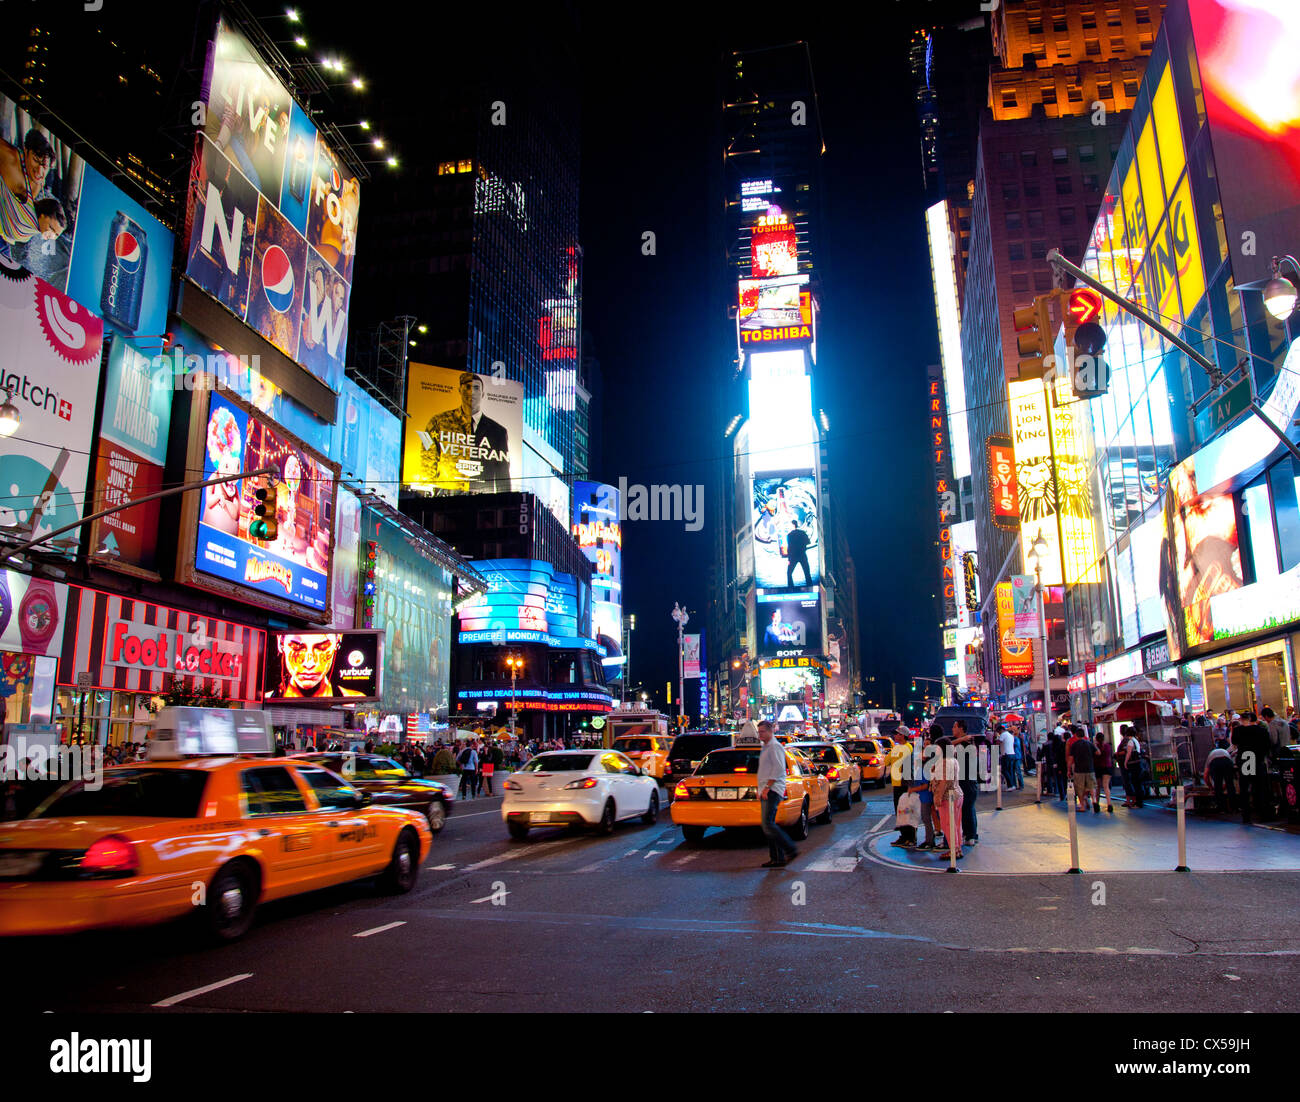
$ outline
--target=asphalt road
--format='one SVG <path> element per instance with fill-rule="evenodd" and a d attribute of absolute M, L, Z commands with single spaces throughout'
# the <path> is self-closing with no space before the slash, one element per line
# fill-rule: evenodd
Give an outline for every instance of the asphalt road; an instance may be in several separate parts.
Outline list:
<path fill-rule="evenodd" d="M 799 858 L 782 871 L 759 868 L 768 855 L 760 834 L 711 832 L 699 846 L 685 843 L 664 812 L 656 825 L 620 824 L 611 837 L 538 829 L 522 842 L 509 840 L 499 816 L 500 798 L 462 802 L 435 841 L 416 888 L 405 897 L 381 897 L 365 882 L 264 907 L 251 933 L 231 946 L 198 947 L 183 924 L 146 931 L 4 941 L 6 987 L 38 1011 L 708 1011 L 798 1010 L 883 1011 L 1271 1011 L 1296 1009 L 1300 972 L 1300 876 L 1294 872 L 993 875 L 937 875 L 885 865 L 867 850 L 871 838 L 891 831 L 889 794 L 869 792 L 864 802 L 813 828 Z"/>

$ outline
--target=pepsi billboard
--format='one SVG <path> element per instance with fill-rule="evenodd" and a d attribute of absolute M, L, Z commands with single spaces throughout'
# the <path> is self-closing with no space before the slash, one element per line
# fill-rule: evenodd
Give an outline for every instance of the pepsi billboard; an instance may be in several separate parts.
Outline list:
<path fill-rule="evenodd" d="M 204 126 L 197 138 L 186 208 L 186 276 L 286 355 L 336 392 L 341 387 L 361 185 L 241 34 L 220 21 L 211 47 L 204 94 Z"/>
<path fill-rule="evenodd" d="M 68 144 L 4 95 L 0 95 L 0 153 L 26 165 L 27 191 L 22 199 L 10 192 L 10 203 L 0 214 L 0 260 L 40 278 L 99 315 L 110 329 L 160 345 L 166 323 L 175 237 L 160 221 L 89 165 Z"/>

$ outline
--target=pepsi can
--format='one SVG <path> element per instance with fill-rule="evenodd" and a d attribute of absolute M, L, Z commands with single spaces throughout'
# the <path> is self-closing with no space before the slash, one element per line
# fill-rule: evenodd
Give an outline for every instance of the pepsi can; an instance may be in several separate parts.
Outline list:
<path fill-rule="evenodd" d="M 143 229 L 126 214 L 118 210 L 111 225 L 101 293 L 101 314 L 105 320 L 126 331 L 134 334 L 139 327 L 147 266 L 147 238 Z"/>

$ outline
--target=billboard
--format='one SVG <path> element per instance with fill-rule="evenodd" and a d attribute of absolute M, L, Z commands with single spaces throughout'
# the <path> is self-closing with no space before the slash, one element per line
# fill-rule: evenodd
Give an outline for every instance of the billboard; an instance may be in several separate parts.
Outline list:
<path fill-rule="evenodd" d="M 1021 679 L 1032 677 L 1034 672 L 1033 639 L 1016 635 L 1014 600 L 1011 581 L 1002 581 L 997 584 L 996 594 L 998 625 L 1000 666 L 1004 677 Z"/>
<path fill-rule="evenodd" d="M 1014 625 L 1017 636 L 1035 638 L 1041 638 L 1040 616 L 1037 600 L 1038 596 L 1034 576 L 1016 574 L 1010 577 L 1013 600 Z"/>
<path fill-rule="evenodd" d="M 1016 478 L 1015 452 L 1012 439 L 1009 435 L 997 434 L 988 437 L 986 442 L 990 505 L 992 520 L 995 526 L 1007 530 L 1015 530 L 1019 527 L 1020 513 L 1018 484 Z"/>
<path fill-rule="evenodd" d="M 397 507 L 400 476 L 401 420 L 349 378 L 345 378 L 341 385 L 337 416 L 331 431 L 329 455 L 340 464 L 342 478 L 362 486 L 393 506 Z"/>
<path fill-rule="evenodd" d="M 817 486 L 814 470 L 805 469 L 761 474 L 752 479 L 751 509 L 756 584 L 761 588 L 773 589 L 814 586 L 821 581 Z"/>
<path fill-rule="evenodd" d="M 127 338 L 118 334 L 110 340 L 104 373 L 104 394 L 96 454 L 96 493 L 94 511 L 111 508 L 162 489 L 174 391 L 170 375 L 156 373 L 153 359 Z M 98 564 L 156 576 L 159 570 L 157 541 L 160 502 L 152 501 L 110 515 L 92 523 L 89 537 L 92 554 Z"/>
<path fill-rule="evenodd" d="M 589 628 L 591 614 L 587 587 L 571 575 L 559 571 L 545 561 L 528 559 L 477 560 L 474 565 L 487 580 L 489 589 L 462 604 L 459 611 L 460 643 L 486 642 L 501 645 L 519 642 L 540 642 L 552 647 L 579 647 L 596 650 Z"/>
<path fill-rule="evenodd" d="M 341 385 L 361 186 L 241 33 L 219 20 L 206 74 L 202 131 L 196 139 L 186 210 L 186 276 L 311 374 L 336 391 Z"/>
<path fill-rule="evenodd" d="M 682 636 L 682 657 L 683 679 L 698 679 L 701 675 L 701 636 L 697 634 L 687 634 Z"/>
<path fill-rule="evenodd" d="M 68 595 L 68 586 L 0 569 L 0 651 L 40 655 L 58 655 L 61 647 Z"/>
<path fill-rule="evenodd" d="M 7 271 L 0 278 L 0 315 L 4 320 L 4 354 L 0 362 L 0 388 L 10 390 L 22 421 L 15 435 L 0 437 L 0 464 L 4 488 L 0 500 L 0 525 L 34 537 L 78 521 L 83 515 L 102 351 L 103 324 L 97 316 L 39 277 Z"/>
<path fill-rule="evenodd" d="M 268 639 L 266 668 L 264 678 L 265 704 L 277 704 L 307 701 L 315 704 L 356 703 L 367 700 L 376 701 L 382 698 L 383 632 L 376 630 L 319 632 L 304 631 L 272 633 Z"/>
<path fill-rule="evenodd" d="M 1215 162 L 1220 170 L 1216 178 L 1229 242 L 1258 241 L 1256 249 L 1230 248 L 1232 271 L 1237 284 L 1270 277 L 1269 257 L 1294 251 L 1300 232 L 1300 61 L 1294 46 L 1294 15 L 1286 6 L 1225 0 L 1188 0 L 1201 84 Z"/>
<path fill-rule="evenodd" d="M 740 279 L 739 284 L 738 326 L 742 348 L 771 348 L 780 345 L 810 344 L 813 337 L 813 313 L 807 275 L 796 275 L 765 279 Z"/>
<path fill-rule="evenodd" d="M 849 673 L 850 666 L 849 641 L 848 633 L 843 622 L 838 619 L 828 621 L 826 654 L 827 658 L 827 672 L 826 701 L 828 705 L 851 705 Z"/>
<path fill-rule="evenodd" d="M 1045 385 L 1041 380 L 1010 381 L 1008 387 L 1020 512 L 1020 537 L 1024 567 L 1032 568 L 1031 549 L 1040 536 L 1049 546 L 1040 563 L 1044 585 L 1062 585 L 1062 570 L 1065 584 L 1074 584 L 1097 562 L 1096 538 L 1088 460 L 1088 427 L 1079 421 L 1085 406 L 1073 400 L 1068 377 L 1054 381 L 1050 408 Z"/>
<path fill-rule="evenodd" d="M 804 654 L 820 654 L 822 650 L 820 599 L 796 593 L 788 597 L 772 597 L 760 596 L 756 605 L 759 633 L 757 653 L 763 657 L 791 657 Z"/>
<path fill-rule="evenodd" d="M 193 541 L 193 555 L 187 568 L 182 547 L 181 580 L 223 592 L 231 585 L 244 592 L 240 598 L 260 603 L 252 594 L 270 598 L 273 607 L 295 607 L 310 619 L 325 619 L 330 603 L 336 470 L 321 458 L 237 399 L 217 392 L 195 392 L 195 408 L 200 414 L 191 426 L 191 468 L 203 470 L 203 478 L 270 467 L 276 471 L 275 498 L 277 537 L 268 543 L 248 535 L 256 500 L 253 492 L 265 483 L 263 479 L 239 479 L 187 494 L 182 533 Z"/>
<path fill-rule="evenodd" d="M 607 484 L 578 480 L 573 484 L 573 506 L 572 535 L 592 565 L 592 637 L 604 635 L 622 646 L 622 549 L 618 488 Z"/>
<path fill-rule="evenodd" d="M 356 626 L 361 562 L 360 558 L 361 504 L 358 496 L 340 484 L 338 488 L 334 518 L 335 546 L 333 563 L 332 628 L 352 628 Z"/>
<path fill-rule="evenodd" d="M 797 233 L 787 214 L 781 213 L 778 208 L 770 208 L 768 213 L 760 216 L 751 228 L 751 274 L 756 280 L 798 274 Z"/>
<path fill-rule="evenodd" d="M 522 424 L 523 385 L 519 382 L 413 362 L 408 365 L 407 427 L 401 475 L 403 484 L 427 493 L 508 491 L 521 480 L 523 459 Z"/>
<path fill-rule="evenodd" d="M 803 697 L 807 689 L 811 688 L 814 694 L 821 693 L 822 672 L 813 666 L 801 668 L 764 668 L 759 672 L 760 693 L 765 698 L 783 699 L 793 697 Z"/>

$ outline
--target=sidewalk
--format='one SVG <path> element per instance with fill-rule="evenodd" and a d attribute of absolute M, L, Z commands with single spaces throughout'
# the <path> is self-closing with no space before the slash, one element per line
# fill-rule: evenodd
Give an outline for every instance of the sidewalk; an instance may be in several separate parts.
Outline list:
<path fill-rule="evenodd" d="M 966 856 L 957 865 L 964 872 L 1009 875 L 1065 872 L 1071 865 L 1066 804 L 1046 797 L 1041 805 L 1034 803 L 1036 790 L 1028 785 L 1024 791 L 1004 795 L 1002 812 L 996 811 L 993 793 L 982 793 L 977 804 L 980 844 L 965 847 Z M 1120 798 L 1113 813 L 1078 812 L 1079 865 L 1086 872 L 1172 871 L 1178 863 L 1176 815 L 1163 806 L 1164 801 L 1151 801 L 1142 809 L 1125 809 Z M 1300 841 L 1285 830 L 1187 815 L 1187 864 L 1191 870 L 1200 872 L 1300 870 Z M 947 852 L 909 850 L 889 845 L 896 834 L 891 830 L 872 839 L 869 849 L 876 860 L 898 867 L 919 870 L 940 870 L 948 866 Z"/>

